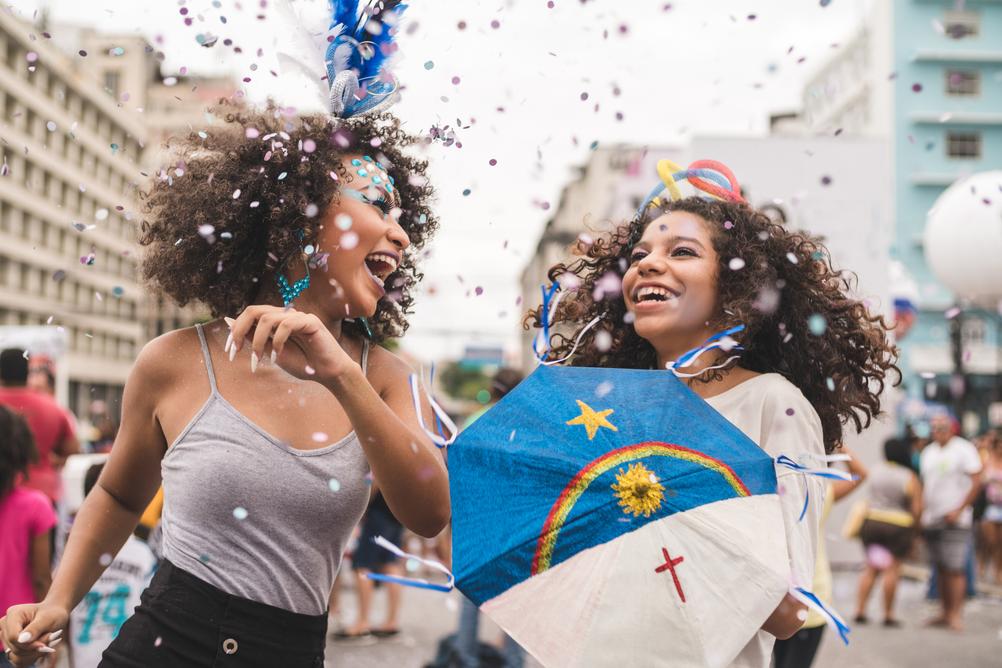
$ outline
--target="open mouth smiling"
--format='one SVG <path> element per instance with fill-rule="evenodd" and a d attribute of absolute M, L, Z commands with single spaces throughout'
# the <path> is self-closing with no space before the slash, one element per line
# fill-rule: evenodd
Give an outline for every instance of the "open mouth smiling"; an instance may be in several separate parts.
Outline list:
<path fill-rule="evenodd" d="M 400 261 L 399 257 L 396 253 L 388 252 L 374 252 L 365 257 L 364 263 L 368 271 L 377 284 L 381 287 L 383 287 L 387 278 L 398 268 Z"/>
<path fill-rule="evenodd" d="M 660 285 L 648 285 L 637 286 L 632 295 L 634 303 L 657 302 L 666 302 L 672 299 L 677 299 L 679 294 L 675 291 Z"/>

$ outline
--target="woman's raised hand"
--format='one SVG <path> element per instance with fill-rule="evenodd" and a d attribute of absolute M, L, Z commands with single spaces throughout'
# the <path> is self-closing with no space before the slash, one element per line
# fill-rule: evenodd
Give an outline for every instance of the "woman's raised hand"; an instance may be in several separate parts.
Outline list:
<path fill-rule="evenodd" d="M 322 382 L 339 378 L 358 365 L 342 348 L 332 333 L 317 316 L 278 306 L 255 305 L 247 308 L 235 319 L 225 318 L 231 330 L 225 348 L 232 360 L 237 352 L 249 341 L 251 348 L 251 369 L 256 372 L 257 364 L 267 355 L 271 361 L 293 376 L 306 380 L 314 380 Z M 288 344 L 293 345 L 302 355 L 292 354 Z"/>
<path fill-rule="evenodd" d="M 43 603 L 16 605 L 9 608 L 6 615 L 0 619 L 0 634 L 9 660 L 18 668 L 30 666 L 56 651 L 54 647 L 60 642 L 69 617 L 68 611 L 59 606 Z"/>

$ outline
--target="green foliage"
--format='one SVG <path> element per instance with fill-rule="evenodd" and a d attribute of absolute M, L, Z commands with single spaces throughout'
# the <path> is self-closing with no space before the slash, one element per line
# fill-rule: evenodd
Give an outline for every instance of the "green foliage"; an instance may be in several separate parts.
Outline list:
<path fill-rule="evenodd" d="M 438 371 L 440 386 L 446 394 L 454 398 L 475 401 L 481 391 L 489 391 L 491 376 L 485 372 L 484 368 L 452 362 L 441 367 Z"/>

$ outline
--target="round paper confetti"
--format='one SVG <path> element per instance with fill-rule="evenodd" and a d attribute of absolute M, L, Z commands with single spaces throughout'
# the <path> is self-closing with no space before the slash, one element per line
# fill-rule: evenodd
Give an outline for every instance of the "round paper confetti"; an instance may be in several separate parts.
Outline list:
<path fill-rule="evenodd" d="M 827 322 L 823 315 L 819 314 L 812 314 L 808 319 L 808 327 L 811 334 L 815 336 L 820 336 L 824 334 L 827 328 Z"/>
<path fill-rule="evenodd" d="M 236 507 L 233 511 L 233 515 L 236 519 L 240 520 L 244 520 L 249 515 L 246 509 L 242 507 Z"/>

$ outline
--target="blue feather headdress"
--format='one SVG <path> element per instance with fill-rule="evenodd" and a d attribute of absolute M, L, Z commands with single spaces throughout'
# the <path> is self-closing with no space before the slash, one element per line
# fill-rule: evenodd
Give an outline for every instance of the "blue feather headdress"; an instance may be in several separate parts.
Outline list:
<path fill-rule="evenodd" d="M 333 2 L 333 17 L 325 61 L 330 89 L 331 113 L 344 118 L 378 111 L 393 103 L 397 92 L 397 82 L 385 66 L 395 47 L 394 37 L 399 20 L 406 6 L 398 0 L 367 0 L 360 9 L 358 0 L 347 0 Z"/>
<path fill-rule="evenodd" d="M 398 85 L 388 66 L 396 47 L 394 40 L 406 4 L 398 0 L 278 0 L 276 20 L 286 20 L 289 31 L 285 31 L 278 49 L 278 56 L 285 73 L 304 77 L 316 92 L 317 102 L 327 107 L 334 116 L 348 118 L 383 110 L 398 99 Z M 322 10 L 325 20 L 319 14 Z"/>

